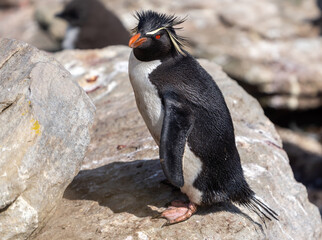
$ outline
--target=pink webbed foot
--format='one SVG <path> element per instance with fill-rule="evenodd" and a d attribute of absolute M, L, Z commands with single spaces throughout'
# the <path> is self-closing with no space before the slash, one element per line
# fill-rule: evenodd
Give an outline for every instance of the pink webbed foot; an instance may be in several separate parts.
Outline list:
<path fill-rule="evenodd" d="M 159 215 L 159 217 L 167 219 L 167 222 L 162 226 L 165 226 L 178 223 L 186 220 L 190 218 L 197 210 L 197 205 L 191 202 L 187 203 L 180 201 L 175 200 L 177 201 L 172 201 L 170 206 L 164 211 Z"/>

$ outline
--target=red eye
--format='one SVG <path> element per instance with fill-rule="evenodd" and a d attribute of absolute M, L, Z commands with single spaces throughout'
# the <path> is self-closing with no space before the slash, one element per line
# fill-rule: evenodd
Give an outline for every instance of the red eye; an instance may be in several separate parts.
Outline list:
<path fill-rule="evenodd" d="M 156 35 L 155 37 L 156 39 L 160 39 L 161 36 L 160 35 Z"/>

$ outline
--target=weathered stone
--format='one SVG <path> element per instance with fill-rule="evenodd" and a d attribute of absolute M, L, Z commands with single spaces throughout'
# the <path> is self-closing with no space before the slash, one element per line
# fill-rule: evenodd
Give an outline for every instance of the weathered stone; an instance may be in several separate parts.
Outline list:
<path fill-rule="evenodd" d="M 82 89 L 71 79 L 70 75 L 55 59 L 27 44 L 7 39 L 0 39 L 0 174 L 0 239 L 25 239 L 44 225 L 53 212 L 65 189 L 78 172 L 84 156 L 86 148 L 90 141 L 89 128 L 93 120 L 95 108 L 91 101 Z"/>
<path fill-rule="evenodd" d="M 92 140 L 81 171 L 66 191 L 63 199 L 54 216 L 35 239 L 131 239 L 321 239 L 321 220 L 317 208 L 308 201 L 305 188 L 294 180 L 287 156 L 281 147 L 281 141 L 272 124 L 264 115 L 258 103 L 233 81 L 226 76 L 217 65 L 204 60 L 199 61 L 214 78 L 223 92 L 234 121 L 237 144 L 246 177 L 251 186 L 272 208 L 278 212 L 280 221 L 267 222 L 265 227 L 256 215 L 244 208 L 238 208 L 228 204 L 218 204 L 210 209 L 204 208 L 185 222 L 161 229 L 164 219 L 150 219 L 162 210 L 167 202 L 184 196 L 178 190 L 161 182 L 165 178 L 158 160 L 158 149 L 138 112 L 126 70 L 130 50 L 125 47 L 111 47 L 100 50 L 84 51 L 66 51 L 55 55 L 60 62 L 74 74 L 74 78 L 82 82 L 98 75 L 96 90 L 89 93 L 97 108 L 97 117 L 91 131 Z"/>
<path fill-rule="evenodd" d="M 294 131 L 287 129 L 281 128 L 277 128 L 283 142 L 283 147 L 287 153 L 290 160 L 290 164 L 294 173 L 295 178 L 299 181 L 303 183 L 307 186 L 310 201 L 319 207 L 319 208 L 322 215 L 322 144 L 303 133 L 298 133 Z"/>

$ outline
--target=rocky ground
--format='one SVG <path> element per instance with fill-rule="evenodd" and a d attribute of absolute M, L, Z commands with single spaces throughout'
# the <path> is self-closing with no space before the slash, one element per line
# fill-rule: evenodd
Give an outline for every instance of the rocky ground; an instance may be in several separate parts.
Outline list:
<path fill-rule="evenodd" d="M 177 198 L 185 198 L 179 191 L 163 182 L 165 178 L 159 164 L 157 147 L 147 130 L 143 121 L 136 108 L 134 97 L 127 75 L 127 61 L 130 50 L 126 47 L 110 47 L 103 50 L 75 51 L 66 51 L 55 55 L 89 93 L 97 108 L 95 121 L 91 132 L 92 140 L 85 158 L 81 171 L 64 193 L 64 197 L 55 214 L 35 239 L 189 239 L 302 239 L 306 237 L 317 239 L 321 236 L 321 220 L 317 209 L 307 201 L 307 194 L 305 188 L 294 180 L 286 154 L 281 147 L 281 141 L 270 121 L 265 117 L 258 103 L 234 82 L 226 76 L 216 64 L 203 60 L 202 64 L 212 75 L 222 90 L 231 112 L 235 126 L 237 144 L 247 179 L 255 191 L 273 208 L 279 212 L 280 222 L 267 222 L 267 228 L 261 223 L 257 216 L 245 209 L 228 204 L 215 206 L 209 209 L 203 208 L 194 216 L 186 222 L 168 227 L 162 229 L 165 219 L 151 219 L 163 210 L 166 203 Z"/>
<path fill-rule="evenodd" d="M 152 9 L 168 13 L 175 13 L 183 17 L 188 15 L 187 21 L 183 25 L 182 35 L 189 37 L 191 41 L 190 52 L 196 56 L 206 58 L 221 65 L 226 73 L 237 81 L 249 93 L 258 99 L 268 117 L 275 123 L 282 127 L 277 129 L 283 141 L 283 148 L 287 151 L 296 179 L 306 184 L 310 201 L 318 205 L 322 214 L 322 170 L 322 117 L 322 74 L 321 69 L 322 59 L 320 27 L 311 25 L 311 21 L 320 15 L 314 0 L 270 0 L 256 1 L 248 0 L 210 1 L 206 0 L 177 2 L 171 1 L 154 1 L 102 0 L 105 4 L 117 14 L 128 29 L 135 25 L 135 20 L 132 15 L 135 10 L 144 9 Z M 65 197 L 58 211 L 62 214 L 55 224 L 48 236 L 43 231 L 41 236 L 50 238 L 58 229 L 59 221 L 63 221 L 65 216 L 72 215 L 72 210 L 63 214 L 64 206 L 72 208 L 71 204 L 76 202 L 81 206 L 74 211 L 81 211 L 85 215 L 92 209 L 106 214 L 99 202 L 105 202 L 105 205 L 112 205 L 120 199 L 116 196 L 112 204 L 101 195 L 93 198 L 98 199 L 96 205 L 83 207 L 79 198 L 86 199 L 89 204 L 93 204 L 88 192 L 92 187 L 87 185 L 84 178 L 90 178 L 91 173 L 84 170 L 98 168 L 97 172 L 101 177 L 92 180 L 107 183 L 112 179 L 103 177 L 103 171 L 110 173 L 109 168 L 100 167 L 113 161 L 138 160 L 157 157 L 157 150 L 136 112 L 135 106 L 130 103 L 130 90 L 124 98 L 118 89 L 127 87 L 115 79 L 119 76 L 125 83 L 128 69 L 125 50 L 113 51 L 66 52 L 56 55 L 92 98 L 98 108 L 97 119 L 91 134 L 94 140 L 90 147 L 82 168 L 85 172 L 81 173 L 65 193 Z M 22 40 L 47 51 L 57 51 L 66 28 L 66 23 L 52 16 L 62 8 L 64 0 L 49 0 L 45 1 L 35 0 L 6 0 L 0 7 L 0 37 L 5 36 Z M 138 231 L 128 239 L 144 238 L 146 233 Z M 112 165 L 123 173 L 133 168 L 126 166 Z M 154 168 L 156 163 L 150 161 L 143 169 Z M 104 128 L 121 129 L 123 131 L 99 131 Z M 165 192 L 169 190 L 165 185 L 157 185 Z M 123 140 L 118 142 L 109 142 L 119 137 Z M 120 194 L 126 194 L 130 189 L 123 189 Z M 103 237 L 104 233 L 100 235 L 100 229 L 95 237 Z M 77 184 L 83 194 L 78 195 Z M 149 215 L 150 207 L 143 216 Z M 129 137 L 134 134 L 136 141 Z M 119 105 L 116 101 L 126 101 Z M 116 186 L 122 188 L 115 182 L 111 182 Z M 156 203 L 157 210 L 162 207 Z M 67 219 L 63 228 L 69 224 Z M 139 170 L 142 175 L 146 170 Z M 157 186 L 152 184 L 148 189 Z M 78 229 L 75 227 L 71 234 Z M 100 219 L 102 215 L 95 215 Z M 95 192 L 96 182 L 93 186 Z M 119 63 L 111 65 L 115 61 Z M 161 177 L 159 172 L 157 178 Z"/>

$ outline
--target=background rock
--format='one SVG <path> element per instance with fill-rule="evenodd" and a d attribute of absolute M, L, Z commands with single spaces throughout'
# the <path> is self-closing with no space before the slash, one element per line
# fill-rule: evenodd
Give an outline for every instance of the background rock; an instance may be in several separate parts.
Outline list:
<path fill-rule="evenodd" d="M 191 41 L 192 46 L 190 52 L 196 56 L 212 60 L 223 66 L 224 71 L 239 81 L 246 90 L 258 99 L 262 106 L 277 109 L 301 110 L 322 107 L 322 84 L 320 80 L 322 76 L 322 39 L 318 37 L 319 33 L 319 26 L 312 26 L 311 21 L 320 15 L 315 0 L 287 0 L 283 1 L 275 0 L 264 0 L 260 1 L 248 0 L 228 1 L 214 0 L 175 2 L 168 0 L 162 1 L 151 1 L 143 0 L 135 2 L 124 0 L 119 1 L 113 0 L 102 0 L 108 8 L 113 10 L 122 20 L 129 30 L 135 26 L 136 21 L 132 14 L 136 11 L 142 9 L 150 9 L 171 14 L 175 8 L 176 14 L 183 17 L 188 16 L 187 21 L 183 24 L 184 30 L 183 35 L 187 36 Z M 51 0 L 52 4 L 62 5 L 61 1 Z M 47 21 L 49 26 L 54 25 L 54 21 Z M 43 15 L 47 12 L 46 8 L 40 8 L 44 10 Z M 47 14 L 52 17 L 52 12 Z"/>
<path fill-rule="evenodd" d="M 258 103 L 233 81 L 226 76 L 216 64 L 201 59 L 202 64 L 216 80 L 223 92 L 234 121 L 238 150 L 241 156 L 244 172 L 251 186 L 279 215 L 280 221 L 267 222 L 267 228 L 263 227 L 257 216 L 243 208 L 239 209 L 229 204 L 219 204 L 210 209 L 202 209 L 188 221 L 161 229 L 164 219 L 150 219 L 163 209 L 167 202 L 183 196 L 178 190 L 162 183 L 165 178 L 158 160 L 158 149 L 148 131 L 136 107 L 132 89 L 127 76 L 127 63 L 130 50 L 125 47 L 110 47 L 102 50 L 78 51 L 65 51 L 55 55 L 82 85 L 88 79 L 96 79 L 97 83 L 89 93 L 97 108 L 97 117 L 91 131 L 92 141 L 80 172 L 65 192 L 64 197 L 54 216 L 35 239 L 124 239 L 305 239 L 321 239 L 321 220 L 317 208 L 308 202 L 305 188 L 294 180 L 287 156 L 281 147 L 281 141 L 272 124 L 264 115 Z"/>
<path fill-rule="evenodd" d="M 55 17 L 55 14 L 60 13 L 58 12 L 62 11 L 63 7 L 62 1 L 58 2 L 59 1 L 40 1 L 35 5 L 34 18 L 35 20 L 43 31 L 45 31 L 48 35 L 55 43 L 59 43 L 63 40 L 67 26 L 66 22 L 59 18 Z M 61 44 L 56 44 L 59 45 Z M 60 50 L 60 45 L 59 48 Z"/>
<path fill-rule="evenodd" d="M 318 26 L 312 26 L 311 20 L 317 18 L 320 14 L 315 0 L 287 0 L 283 1 L 275 0 L 264 0 L 260 1 L 248 0 L 229 1 L 213 0 L 174 2 L 169 0 L 155 1 L 102 0 L 108 8 L 112 10 L 120 17 L 127 29 L 132 29 L 136 21 L 132 15 L 136 11 L 142 9 L 150 9 L 167 13 L 173 13 L 173 8 L 180 17 L 188 16 L 188 20 L 183 26 L 185 30 L 184 35 L 190 38 L 192 43 L 191 52 L 196 56 L 210 59 L 223 66 L 224 71 L 237 80 L 254 96 L 259 99 L 262 106 L 277 109 L 302 110 L 322 107 L 322 87 L 321 83 L 322 71 L 320 67 L 322 62 L 322 39 L 318 37 L 320 31 Z M 0 26 L 0 35 L 20 39 L 46 50 L 54 51 L 59 49 L 60 42 L 65 32 L 66 24 L 53 16 L 61 10 L 65 1 L 59 0 L 49 0 L 45 1 L 35 0 L 32 5 L 7 16 L 6 25 Z M 35 9 L 35 19 L 31 13 Z"/>
<path fill-rule="evenodd" d="M 291 166 L 295 176 L 296 180 L 304 183 L 307 187 L 310 201 L 319 207 L 321 215 L 322 213 L 322 156 L 322 144 L 318 141 L 313 139 L 305 133 L 298 133 L 288 129 L 281 128 L 277 128 L 278 132 L 281 137 L 283 141 L 283 147 L 287 153 L 289 157 Z"/>
<path fill-rule="evenodd" d="M 15 8 L 7 10 L 5 9 L 0 9 L 0 36 L 3 37 L 21 40 L 30 44 L 37 47 L 37 48 L 49 51 L 54 51 L 59 49 L 59 43 L 49 34 L 40 28 L 40 24 L 37 23 L 34 18 L 34 14 L 35 4 L 37 4 L 37 0 L 33 2 L 28 2 L 24 5 L 19 8 Z M 45 0 L 48 7 L 50 6 L 49 0 Z"/>
<path fill-rule="evenodd" d="M 320 80 L 322 76 L 322 39 L 318 38 L 319 28 L 312 26 L 309 20 L 319 16 L 319 11 L 314 0 L 301 0 L 297 1 L 291 0 L 282 1 L 276 0 L 265 0 L 259 1 L 249 0 L 227 1 L 187 1 L 183 4 L 164 0 L 161 5 L 159 1 L 141 1 L 131 4 L 125 0 L 121 1 L 105 1 L 107 5 L 112 4 L 129 28 L 133 27 L 135 19 L 129 13 L 142 8 L 172 13 L 176 8 L 176 14 L 183 16 L 188 15 L 187 22 L 183 24 L 184 30 L 183 34 L 192 40 L 192 47 L 190 51 L 196 56 L 210 59 L 223 66 L 224 71 L 237 80 L 253 95 L 257 97 L 263 106 L 278 109 L 288 109 L 292 110 L 303 109 L 314 109 L 322 106 L 322 84 Z"/>
<path fill-rule="evenodd" d="M 16 7 L 20 5 L 18 4 L 20 4 L 26 1 L 27 0 L 0 0 L 0 7 L 5 7 L 3 8 L 10 7 Z"/>
<path fill-rule="evenodd" d="M 71 80 L 70 74 L 53 58 L 29 45 L 9 39 L 0 39 L 0 171 L 0 239 L 25 239 L 44 225 L 53 212 L 65 189 L 78 172 L 85 153 L 86 148 L 90 141 L 89 128 L 92 122 L 95 108 L 89 98 L 79 86 Z"/>

